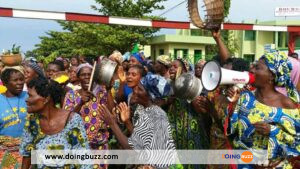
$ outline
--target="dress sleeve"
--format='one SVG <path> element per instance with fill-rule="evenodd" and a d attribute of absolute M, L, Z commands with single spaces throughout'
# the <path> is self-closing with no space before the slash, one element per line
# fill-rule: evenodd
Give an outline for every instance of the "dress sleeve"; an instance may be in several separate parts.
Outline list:
<path fill-rule="evenodd" d="M 36 122 L 33 120 L 34 118 L 32 114 L 28 114 L 26 120 L 25 125 L 23 130 L 22 139 L 19 150 L 21 156 L 30 157 L 31 153 L 31 149 L 32 151 L 34 148 L 33 141 L 34 137 L 31 131 L 29 130 L 32 128 L 37 127 L 37 123 L 33 123 Z"/>
<path fill-rule="evenodd" d="M 68 91 L 65 97 L 63 105 L 63 109 L 67 110 L 68 111 L 73 111 L 75 107 L 75 95 L 73 90 L 69 90 L 71 91 Z"/>

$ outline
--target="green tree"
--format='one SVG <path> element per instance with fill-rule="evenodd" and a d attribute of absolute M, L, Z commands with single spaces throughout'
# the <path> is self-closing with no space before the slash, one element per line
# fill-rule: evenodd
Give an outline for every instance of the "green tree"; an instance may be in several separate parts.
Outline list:
<path fill-rule="evenodd" d="M 131 50 L 135 43 L 146 44 L 153 34 L 157 32 L 160 29 L 157 29 L 142 27 L 111 25 L 95 24 L 75 22 L 58 21 L 64 30 L 64 32 L 51 31 L 47 32 L 47 36 L 40 37 L 41 43 L 36 45 L 37 48 L 33 51 L 37 56 L 53 56 L 53 53 L 60 56 L 69 57 L 73 55 L 79 55 L 92 56 L 107 55 L 116 49 L 122 52 L 131 51 Z M 92 6 L 92 9 L 96 10 L 103 15 L 125 17 L 131 17 L 145 19 L 165 19 L 150 15 L 155 10 L 161 10 L 165 7 L 160 3 L 166 0 L 113 0 L 95 0 L 98 5 L 96 6 Z"/>
<path fill-rule="evenodd" d="M 231 4 L 231 0 L 224 0 L 224 15 L 226 18 L 229 14 Z"/>

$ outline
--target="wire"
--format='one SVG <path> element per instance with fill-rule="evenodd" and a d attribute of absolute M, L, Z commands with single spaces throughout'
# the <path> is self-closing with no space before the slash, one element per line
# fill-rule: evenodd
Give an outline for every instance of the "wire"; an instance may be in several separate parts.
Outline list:
<path fill-rule="evenodd" d="M 185 0 L 183 1 L 169 9 L 158 16 L 162 16 L 176 8 L 186 2 L 188 0 Z"/>

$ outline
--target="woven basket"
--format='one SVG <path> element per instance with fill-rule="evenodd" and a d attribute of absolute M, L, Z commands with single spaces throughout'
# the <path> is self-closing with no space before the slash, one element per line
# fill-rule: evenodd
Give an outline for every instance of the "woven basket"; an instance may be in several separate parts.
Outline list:
<path fill-rule="evenodd" d="M 22 61 L 22 57 L 21 54 L 15 54 L 11 55 L 2 55 L 1 58 L 2 63 L 6 66 L 16 66 L 20 65 Z"/>
<path fill-rule="evenodd" d="M 188 9 L 190 16 L 191 22 L 196 26 L 203 29 L 209 29 L 209 30 L 221 28 L 220 27 L 224 19 L 224 1 L 222 0 L 204 0 L 204 4 L 206 4 L 202 7 L 205 8 L 204 11 L 205 13 L 206 11 L 204 22 L 199 15 L 198 2 L 197 0 L 188 0 Z"/>

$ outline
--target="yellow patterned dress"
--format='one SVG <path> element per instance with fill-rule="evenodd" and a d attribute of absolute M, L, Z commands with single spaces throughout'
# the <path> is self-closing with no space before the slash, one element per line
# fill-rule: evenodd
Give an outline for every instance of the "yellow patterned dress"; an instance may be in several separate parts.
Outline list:
<path fill-rule="evenodd" d="M 285 161 L 291 158 L 300 155 L 300 111 L 299 104 L 297 109 L 288 109 L 272 107 L 263 104 L 256 100 L 254 93 L 247 91 L 242 93 L 234 112 L 230 118 L 230 134 L 237 134 L 234 140 L 234 147 L 238 149 L 247 149 L 268 150 L 268 155 L 269 161 L 281 161 L 286 162 L 283 168 L 292 168 L 292 166 Z M 264 136 L 256 132 L 253 124 L 257 122 L 268 122 L 271 126 L 271 130 L 269 136 Z"/>

